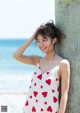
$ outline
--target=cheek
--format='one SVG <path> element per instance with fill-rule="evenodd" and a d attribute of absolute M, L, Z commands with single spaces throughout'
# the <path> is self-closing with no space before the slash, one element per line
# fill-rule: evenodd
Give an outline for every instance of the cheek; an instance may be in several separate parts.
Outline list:
<path fill-rule="evenodd" d="M 47 42 L 46 44 L 48 48 L 49 47 L 52 45 L 51 42 Z"/>

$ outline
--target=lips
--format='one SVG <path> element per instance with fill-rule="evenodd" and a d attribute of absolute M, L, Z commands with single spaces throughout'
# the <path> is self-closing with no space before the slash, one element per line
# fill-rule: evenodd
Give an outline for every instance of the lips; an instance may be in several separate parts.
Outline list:
<path fill-rule="evenodd" d="M 46 48 L 41 48 L 43 50 Z"/>
<path fill-rule="evenodd" d="M 46 49 L 47 47 L 43 48 L 40 48 L 42 51 Z"/>

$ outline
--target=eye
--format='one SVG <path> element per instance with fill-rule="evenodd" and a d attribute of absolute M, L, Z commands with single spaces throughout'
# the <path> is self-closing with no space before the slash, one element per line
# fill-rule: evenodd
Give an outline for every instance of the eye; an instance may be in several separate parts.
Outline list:
<path fill-rule="evenodd" d="M 47 39 L 43 39 L 43 41 L 47 41 Z"/>
<path fill-rule="evenodd" d="M 40 40 L 36 40 L 37 44 L 39 41 Z"/>

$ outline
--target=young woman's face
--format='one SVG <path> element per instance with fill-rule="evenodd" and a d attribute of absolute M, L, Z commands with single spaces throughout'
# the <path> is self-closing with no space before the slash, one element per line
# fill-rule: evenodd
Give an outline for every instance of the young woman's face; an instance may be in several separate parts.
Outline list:
<path fill-rule="evenodd" d="M 36 40 L 38 47 L 41 51 L 45 53 L 53 51 L 53 43 L 52 43 L 50 38 L 48 37 L 44 38 L 40 35 L 38 35 Z"/>

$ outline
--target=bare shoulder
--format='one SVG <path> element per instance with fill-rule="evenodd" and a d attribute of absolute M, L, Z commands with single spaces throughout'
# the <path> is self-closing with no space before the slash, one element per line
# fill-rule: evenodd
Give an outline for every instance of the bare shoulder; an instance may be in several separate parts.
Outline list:
<path fill-rule="evenodd" d="M 70 64 L 69 60 L 65 59 L 61 59 L 63 60 L 60 62 L 60 64 L 62 67 L 67 66 L 71 65 Z"/>
<path fill-rule="evenodd" d="M 60 63 L 59 62 L 60 66 L 65 66 L 70 65 L 70 62 L 66 59 L 62 57 L 57 54 L 57 59 Z"/>
<path fill-rule="evenodd" d="M 59 65 L 60 67 L 60 71 L 62 72 L 66 71 L 64 72 L 69 71 L 70 71 L 70 62 L 66 59 L 62 59 Z"/>
<path fill-rule="evenodd" d="M 57 54 L 57 57 L 56 57 L 59 63 L 59 67 L 62 68 L 66 68 L 68 66 L 69 67 L 70 66 L 70 62 L 68 60 Z"/>

